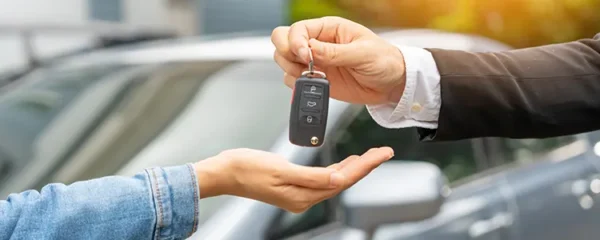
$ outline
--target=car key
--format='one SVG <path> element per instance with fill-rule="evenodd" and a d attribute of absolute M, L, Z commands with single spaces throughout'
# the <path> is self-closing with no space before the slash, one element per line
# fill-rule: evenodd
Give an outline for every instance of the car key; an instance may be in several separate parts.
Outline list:
<path fill-rule="evenodd" d="M 314 63 L 311 51 L 309 49 L 310 63 L 309 61 L 308 71 L 303 72 L 297 80 L 293 89 L 290 118 L 289 139 L 291 143 L 299 146 L 312 147 L 316 147 L 321 146 L 324 141 L 326 127 L 327 123 L 329 99 L 329 82 L 326 78 L 325 73 L 318 71 L 314 71 L 313 66 Z"/>

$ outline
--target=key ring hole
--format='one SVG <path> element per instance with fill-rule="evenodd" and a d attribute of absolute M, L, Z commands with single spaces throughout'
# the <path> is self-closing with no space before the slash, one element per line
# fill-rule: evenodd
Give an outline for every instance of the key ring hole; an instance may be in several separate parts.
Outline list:
<path fill-rule="evenodd" d="M 309 77 L 315 77 L 313 76 L 318 75 L 323 78 L 326 78 L 326 74 L 324 72 L 318 71 L 305 71 L 301 73 L 303 74 L 301 75 Z"/>

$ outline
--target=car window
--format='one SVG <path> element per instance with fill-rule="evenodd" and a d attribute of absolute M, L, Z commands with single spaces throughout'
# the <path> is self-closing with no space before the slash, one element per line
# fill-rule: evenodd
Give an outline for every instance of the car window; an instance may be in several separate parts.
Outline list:
<path fill-rule="evenodd" d="M 388 146 L 392 147 L 395 152 L 394 160 L 427 161 L 439 166 L 448 179 L 452 183 L 489 169 L 515 162 L 522 164 L 534 161 L 550 151 L 573 142 L 577 138 L 573 136 L 564 136 L 552 138 L 538 139 L 485 138 L 443 142 L 422 142 L 418 140 L 418 135 L 415 129 L 411 128 L 405 129 L 389 129 L 379 126 L 371 117 L 365 109 L 356 118 L 345 130 L 341 131 L 335 140 L 335 151 L 338 160 L 353 154 L 360 154 L 371 147 Z"/>
<path fill-rule="evenodd" d="M 201 64 L 174 64 L 158 67 L 147 75 L 142 75 L 131 88 L 131 90 L 118 105 L 108 115 L 105 121 L 100 122 L 95 130 L 69 158 L 67 163 L 45 182 L 57 182 L 68 183 L 115 174 L 173 121 L 190 102 L 209 76 L 232 63 L 228 62 L 212 62 Z"/>
<path fill-rule="evenodd" d="M 35 143 L 38 138 L 51 123 L 58 116 L 86 89 L 107 74 L 109 74 L 127 67 L 123 65 L 111 65 L 65 70 L 43 70 L 19 80 L 18 85 L 0 94 L 0 147 L 4 154 L 5 161 L 9 161 L 3 169 L 7 177 L 18 171 L 24 166 L 31 161 L 35 153 Z M 0 184 L 2 186 L 4 179 Z"/>
<path fill-rule="evenodd" d="M 439 166 L 451 182 L 473 174 L 477 171 L 478 162 L 476 152 L 471 140 L 465 140 L 449 142 L 419 142 L 416 130 L 411 128 L 405 129 L 389 129 L 381 127 L 374 121 L 366 110 L 363 110 L 346 128 L 338 131 L 337 136 L 333 139 L 334 145 L 335 161 L 339 161 L 350 155 L 360 155 L 370 148 L 384 146 L 389 146 L 393 148 L 395 153 L 394 160 L 427 161 Z"/>
<path fill-rule="evenodd" d="M 488 155 L 489 167 L 485 170 L 468 177 L 459 180 L 452 183 L 453 188 L 491 175 L 512 169 L 521 167 L 541 161 L 550 160 L 545 155 L 557 149 L 568 145 L 578 140 L 577 135 L 563 136 L 539 139 L 522 139 L 500 138 L 486 138 L 486 154 Z"/>
<path fill-rule="evenodd" d="M 284 131 L 289 119 L 291 91 L 281 82 L 281 71 L 273 61 L 202 61 L 200 62 L 175 63 L 155 69 L 144 85 L 135 87 L 124 101 L 110 113 L 107 117 L 70 157 L 67 163 L 45 182 L 61 182 L 65 183 L 108 175 L 121 175 L 130 176 L 148 167 L 178 165 L 198 161 L 217 154 L 224 150 L 235 148 L 249 148 L 263 150 L 270 149 Z M 231 198 L 226 196 L 200 200 L 202 207 L 199 214 L 199 223 L 202 223 Z"/>
<path fill-rule="evenodd" d="M 569 135 L 567 136 L 563 136 L 551 138 L 539 139 L 513 139 L 503 138 L 495 139 L 498 145 L 497 149 L 495 153 L 500 157 L 514 161 L 521 165 L 532 163 L 536 161 L 543 160 L 541 156 L 548 153 L 553 150 L 571 143 L 577 140 L 577 135 Z"/>
<path fill-rule="evenodd" d="M 149 146 L 134 156 L 133 160 L 124 167 L 119 173 L 128 175 L 152 166 L 172 166 L 201 160 L 219 153 L 224 150 L 234 148 L 248 148 L 268 150 L 281 135 L 284 131 L 289 119 L 289 115 L 291 92 L 285 85 L 281 84 L 281 71 L 273 61 L 250 61 L 231 64 L 204 78 L 196 74 L 184 74 L 172 79 L 172 81 L 205 81 L 178 117 L 162 132 L 160 136 L 152 141 Z"/>

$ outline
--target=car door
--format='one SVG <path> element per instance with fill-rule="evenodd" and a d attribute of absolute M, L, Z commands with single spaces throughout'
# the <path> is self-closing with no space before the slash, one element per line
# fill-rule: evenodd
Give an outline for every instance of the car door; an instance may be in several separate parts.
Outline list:
<path fill-rule="evenodd" d="M 539 164 L 544 155 L 560 158 L 561 151 L 572 152 L 575 136 L 535 140 L 529 139 L 518 140 L 508 139 L 478 139 L 438 143 L 424 143 L 417 140 L 415 131 L 411 129 L 390 130 L 380 127 L 370 118 L 366 112 L 362 112 L 343 129 L 336 131 L 337 135 L 330 139 L 334 145 L 331 159 L 340 159 L 344 156 L 358 154 L 371 147 L 386 145 L 393 147 L 396 153 L 395 160 L 415 160 L 432 162 L 440 167 L 452 184 L 452 193 L 448 198 L 439 214 L 431 219 L 413 223 L 402 223 L 382 227 L 376 235 L 376 239 L 481 239 L 485 240 L 516 239 L 546 239 L 523 237 L 523 221 L 539 221 L 534 219 L 524 220 L 521 206 L 524 202 L 540 196 L 535 188 L 527 190 L 528 186 L 539 184 L 539 179 L 551 176 L 565 167 L 560 164 L 552 166 L 553 172 Z M 564 161 L 569 165 L 577 166 L 573 175 L 563 171 L 561 176 L 567 176 L 569 180 L 562 180 L 558 178 L 552 183 L 567 182 L 576 186 L 585 185 L 580 179 L 588 179 L 596 171 L 589 160 L 582 159 L 578 161 Z M 585 191 L 577 196 L 588 202 Z M 558 199 L 548 194 L 549 202 Z M 557 187 L 550 187 L 553 191 Z"/>
<path fill-rule="evenodd" d="M 375 234 L 374 239 L 379 240 L 435 240 L 439 239 L 456 240 L 495 240 L 512 239 L 512 234 L 509 228 L 513 221 L 510 209 L 507 203 L 506 198 L 501 190 L 502 180 L 500 176 L 494 176 L 475 180 L 460 186 L 454 188 L 451 195 L 447 198 L 438 214 L 432 218 L 421 221 L 404 223 L 391 224 L 380 227 Z"/>
<path fill-rule="evenodd" d="M 502 183 L 500 175 L 495 178 L 470 178 L 484 172 L 493 165 L 487 162 L 487 156 L 481 139 L 467 140 L 451 142 L 426 143 L 418 141 L 417 134 L 414 129 L 385 129 L 372 120 L 367 111 L 363 109 L 360 113 L 351 119 L 347 125 L 335 131 L 336 134 L 330 137 L 330 141 L 328 159 L 334 162 L 339 160 L 348 155 L 359 154 L 372 147 L 389 146 L 393 148 L 396 154 L 394 160 L 428 161 L 437 165 L 454 185 L 453 192 L 442 208 L 442 212 L 436 217 L 424 221 L 409 223 L 400 223 L 382 227 L 376 234 L 375 239 L 475 239 L 502 239 L 509 234 L 504 227 L 492 232 L 487 231 L 502 218 L 510 218 L 506 214 L 509 210 L 506 198 L 501 190 Z"/>
<path fill-rule="evenodd" d="M 511 204 L 515 210 L 518 220 L 514 226 L 514 230 L 520 239 L 543 239 L 547 240 L 580 239 L 597 239 L 600 230 L 597 226 L 600 221 L 600 207 L 594 202 L 599 198 L 595 195 L 600 191 L 598 184 L 598 169 L 593 162 L 598 160 L 598 156 L 589 154 L 592 150 L 587 139 L 576 136 L 566 136 L 548 139 L 530 139 L 526 140 L 506 139 L 500 140 L 503 145 L 504 154 L 515 155 L 515 169 L 505 172 L 507 183 L 506 189 L 512 197 Z M 527 152 L 536 151 L 543 154 L 528 154 Z M 529 155 L 529 157 L 517 157 L 520 155 Z"/>
<path fill-rule="evenodd" d="M 450 195 L 446 199 L 439 212 L 436 216 L 422 221 L 392 224 L 380 227 L 376 232 L 374 239 L 381 240 L 434 240 L 438 239 L 459 240 L 494 240 L 513 239 L 514 234 L 511 228 L 515 217 L 508 201 L 509 197 L 504 187 L 506 180 L 498 169 L 504 166 L 496 167 L 487 167 L 494 165 L 486 158 L 480 161 L 483 167 L 463 175 L 457 175 L 451 183 Z M 479 152 L 485 153 L 483 139 L 474 139 L 469 141 L 448 143 L 449 144 L 469 144 Z M 421 151 L 437 152 L 438 156 L 451 155 L 457 153 L 446 153 L 433 149 L 425 149 Z M 482 155 L 464 155 L 473 165 L 477 161 L 473 158 L 481 158 Z M 442 161 L 458 161 L 451 158 L 447 159 L 442 158 Z M 452 168 L 446 167 L 445 172 L 452 173 Z M 453 149 L 457 149 L 461 146 L 454 145 Z M 424 143 L 429 147 L 430 143 Z"/>

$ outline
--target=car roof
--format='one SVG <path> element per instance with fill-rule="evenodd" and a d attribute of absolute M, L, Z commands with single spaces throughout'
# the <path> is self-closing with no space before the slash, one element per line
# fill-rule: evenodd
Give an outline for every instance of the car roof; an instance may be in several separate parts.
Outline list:
<path fill-rule="evenodd" d="M 271 60 L 275 49 L 268 35 L 238 34 L 230 34 L 225 37 L 216 38 L 206 37 L 195 37 L 172 40 L 165 40 L 116 48 L 111 48 L 82 54 L 66 58 L 58 62 L 58 65 L 69 66 L 74 66 L 117 63 L 126 64 L 146 64 L 185 61 L 200 61 L 239 60 Z M 496 50 L 511 49 L 507 45 L 491 40 L 471 35 L 452 33 L 426 29 L 410 29 L 402 30 L 388 31 L 378 34 L 382 37 L 393 44 L 419 47 L 467 50 L 476 50 L 482 44 L 486 50 Z"/>

